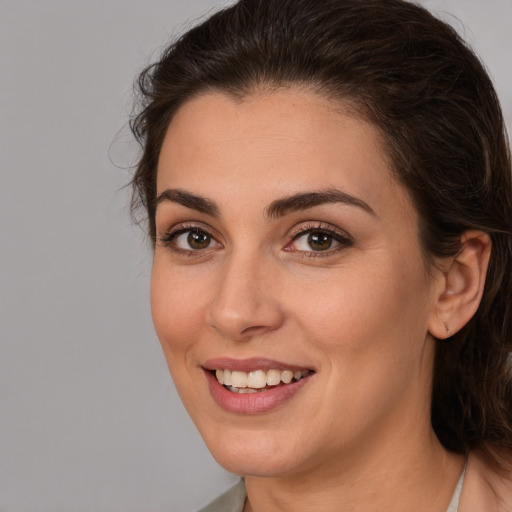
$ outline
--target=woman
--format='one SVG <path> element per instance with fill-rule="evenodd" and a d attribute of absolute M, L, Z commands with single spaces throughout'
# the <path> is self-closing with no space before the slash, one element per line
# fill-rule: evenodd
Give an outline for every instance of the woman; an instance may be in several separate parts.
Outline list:
<path fill-rule="evenodd" d="M 139 78 L 141 109 L 131 126 L 144 148 L 134 178 L 134 207 L 145 206 L 154 250 L 151 298 L 154 323 L 178 391 L 212 454 L 223 467 L 245 479 L 205 511 L 443 511 L 483 512 L 512 510 L 512 391 L 511 386 L 512 194 L 509 152 L 500 109 L 491 83 L 481 64 L 453 30 L 420 7 L 401 0 L 242 0 L 187 33 Z"/>

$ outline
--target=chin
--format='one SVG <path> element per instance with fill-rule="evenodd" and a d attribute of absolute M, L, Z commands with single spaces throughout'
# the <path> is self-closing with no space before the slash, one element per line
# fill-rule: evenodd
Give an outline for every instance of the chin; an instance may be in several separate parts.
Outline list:
<path fill-rule="evenodd" d="M 272 477 L 283 477 L 291 474 L 294 465 L 285 460 L 276 459 L 275 457 L 262 456 L 261 454 L 257 456 L 252 456 L 252 454 L 240 455 L 234 457 L 224 453 L 217 456 L 214 453 L 214 457 L 220 466 L 230 473 L 241 476 Z"/>
<path fill-rule="evenodd" d="M 238 434 L 230 434 L 226 436 L 217 436 L 213 439 L 203 436 L 208 448 L 218 464 L 231 473 L 242 476 L 277 477 L 284 476 L 296 470 L 300 462 L 297 458 L 297 453 L 304 457 L 304 446 L 299 446 L 293 449 L 294 443 L 290 443 L 289 440 L 277 440 L 274 435 L 257 432 L 242 432 Z"/>

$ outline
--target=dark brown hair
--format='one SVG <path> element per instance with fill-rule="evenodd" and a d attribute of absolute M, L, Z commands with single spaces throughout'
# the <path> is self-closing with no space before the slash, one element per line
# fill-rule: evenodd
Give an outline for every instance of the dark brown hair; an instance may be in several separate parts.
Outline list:
<path fill-rule="evenodd" d="M 512 403 L 511 364 L 512 336 L 512 193 L 510 154 L 500 107 L 493 86 L 481 63 L 453 29 L 416 4 L 402 0 L 241 0 L 198 25 L 168 47 L 159 61 L 145 69 L 137 83 L 137 113 L 130 125 L 143 150 L 133 180 L 133 211 L 142 206 L 147 211 L 150 237 L 155 241 L 154 207 L 157 163 L 165 132 L 175 112 L 186 101 L 209 90 L 218 90 L 241 97 L 261 88 L 303 86 L 349 106 L 380 129 L 396 176 L 412 196 L 420 218 L 420 239 L 428 262 L 431 256 L 454 255 L 460 248 L 460 235 L 468 229 L 484 230 L 492 237 L 492 255 L 482 302 L 473 319 L 449 340 L 438 342 L 433 380 L 432 423 L 437 435 L 446 448 L 459 453 L 478 449 L 495 468 L 507 469 L 506 460 L 496 454 L 512 451 Z"/>

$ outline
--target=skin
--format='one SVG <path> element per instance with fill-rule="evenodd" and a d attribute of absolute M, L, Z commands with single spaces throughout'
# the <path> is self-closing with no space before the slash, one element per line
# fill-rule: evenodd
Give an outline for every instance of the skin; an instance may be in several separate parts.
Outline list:
<path fill-rule="evenodd" d="M 196 97 L 181 107 L 168 128 L 158 163 L 157 194 L 176 189 L 205 198 L 216 205 L 216 215 L 166 199 L 158 204 L 156 216 L 157 238 L 152 276 L 151 299 L 154 324 L 177 389 L 212 454 L 223 467 L 246 478 L 248 496 L 247 511 L 282 510 L 392 511 L 445 511 L 462 468 L 462 457 L 445 452 L 430 426 L 430 393 L 435 341 L 432 335 L 444 332 L 442 320 L 447 310 L 447 280 L 446 261 L 428 273 L 418 238 L 418 218 L 407 192 L 393 177 L 376 128 L 312 92 L 292 88 L 266 94 L 254 94 L 241 101 L 219 92 Z M 273 411 L 249 415 L 224 411 L 211 397 L 202 367 L 206 360 L 218 357 L 244 358 L 267 357 L 316 371 L 298 394 Z M 269 218 L 268 207 L 275 201 L 294 194 L 333 188 L 364 202 L 371 210 L 353 204 L 327 203 Z M 312 250 L 307 236 L 320 228 L 332 230 L 351 242 L 333 241 L 330 250 Z M 196 226 L 212 236 L 205 249 L 190 249 L 184 229 Z M 169 243 L 169 231 L 183 230 Z"/>

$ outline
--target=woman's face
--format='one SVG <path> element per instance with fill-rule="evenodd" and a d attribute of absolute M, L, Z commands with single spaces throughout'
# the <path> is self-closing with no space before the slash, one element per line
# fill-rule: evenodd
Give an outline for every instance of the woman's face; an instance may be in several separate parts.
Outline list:
<path fill-rule="evenodd" d="M 350 464 L 378 445 L 400 450 L 430 429 L 430 387 L 434 349 L 427 325 L 434 314 L 435 288 L 427 274 L 418 239 L 418 219 L 406 191 L 393 179 L 376 130 L 363 120 L 344 114 L 340 106 L 310 92 L 291 89 L 237 100 L 221 93 L 209 93 L 191 100 L 178 111 L 166 134 L 158 165 L 157 239 L 152 277 L 151 300 L 154 323 L 176 385 L 186 407 L 214 456 L 227 470 L 244 475 L 283 476 L 335 464 Z"/>

